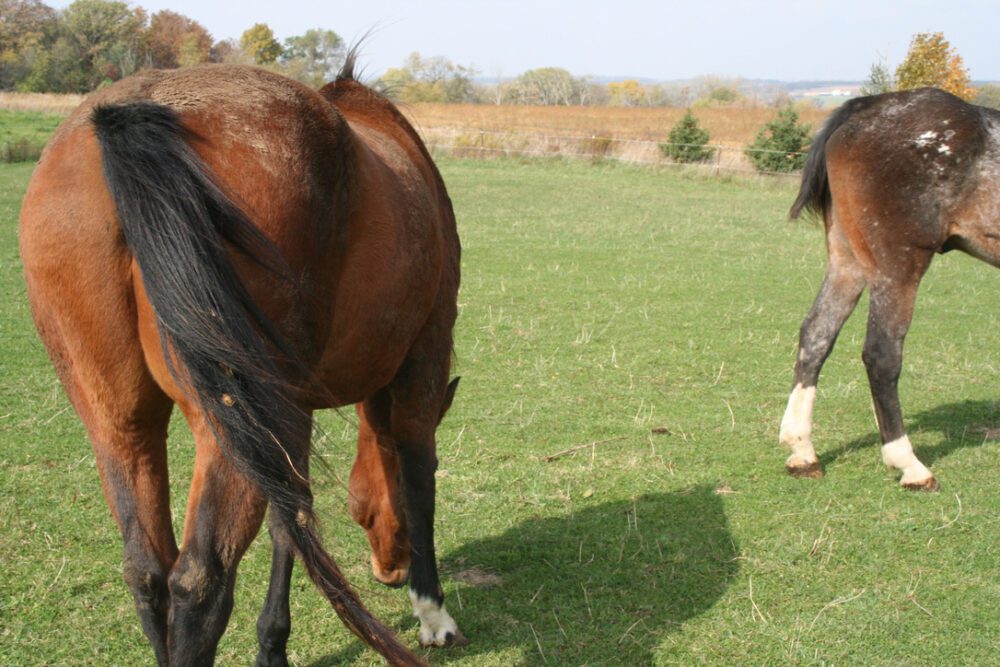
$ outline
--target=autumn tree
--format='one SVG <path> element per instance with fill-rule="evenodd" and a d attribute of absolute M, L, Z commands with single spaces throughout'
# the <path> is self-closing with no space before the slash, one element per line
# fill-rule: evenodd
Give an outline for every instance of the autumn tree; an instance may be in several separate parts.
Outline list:
<path fill-rule="evenodd" d="M 378 87 L 395 100 L 406 103 L 423 102 L 470 102 L 476 100 L 476 92 L 471 80 L 476 71 L 472 68 L 456 64 L 442 56 L 424 57 L 415 51 L 407 58 L 402 67 L 388 69 L 377 83 Z"/>
<path fill-rule="evenodd" d="M 232 38 L 215 42 L 210 49 L 210 61 L 214 63 L 228 63 L 249 64 L 254 61 L 242 50 L 238 41 Z"/>
<path fill-rule="evenodd" d="M 111 0 L 75 0 L 63 13 L 63 27 L 80 60 L 80 66 L 85 73 L 86 87 L 81 92 L 94 89 L 101 83 L 117 80 L 134 72 L 139 68 L 142 42 L 142 34 L 146 21 L 146 13 L 140 8 L 131 9 L 126 2 Z"/>
<path fill-rule="evenodd" d="M 608 94 L 612 105 L 630 107 L 641 106 L 644 102 L 647 96 L 645 87 L 636 80 L 625 80 L 620 82 L 612 82 L 607 84 Z"/>
<path fill-rule="evenodd" d="M 344 62 L 346 53 L 344 41 L 336 32 L 329 30 L 311 29 L 302 35 L 286 39 L 280 61 L 282 72 L 288 76 L 314 88 L 318 88 L 333 80 Z"/>
<path fill-rule="evenodd" d="M 0 0 L 0 89 L 5 90 L 13 88 L 28 78 L 39 61 L 47 57 L 46 52 L 54 36 L 57 26 L 57 16 L 55 11 L 38 0 Z"/>
<path fill-rule="evenodd" d="M 134 72 L 143 64 L 143 33 L 147 19 L 145 11 L 140 8 L 131 9 L 125 2 L 106 0 L 76 0 L 50 22 L 41 41 L 22 49 L 21 56 L 26 68 L 16 85 L 19 90 L 38 92 L 88 92 L 101 85 L 115 81 Z"/>
<path fill-rule="evenodd" d="M 990 107 L 996 109 L 1000 109 L 1000 85 L 992 84 L 984 84 L 976 88 L 976 94 L 973 102 L 978 105 Z"/>
<path fill-rule="evenodd" d="M 546 67 L 526 71 L 517 78 L 515 88 L 520 103 L 525 104 L 554 105 L 572 105 L 580 102 L 580 95 L 584 86 L 584 82 L 573 77 L 567 70 L 556 67 Z"/>
<path fill-rule="evenodd" d="M 265 23 L 257 23 L 243 33 L 240 40 L 240 47 L 259 65 L 267 65 L 275 63 L 283 50 L 280 43 L 275 38 L 272 29 Z"/>
<path fill-rule="evenodd" d="M 150 65 L 157 68 L 172 68 L 191 65 L 209 61 L 213 42 L 211 34 L 199 23 L 181 14 L 168 10 L 163 10 L 152 15 L 145 37 L 148 57 Z"/>
<path fill-rule="evenodd" d="M 967 100 L 971 100 L 975 95 L 975 91 L 970 85 L 970 77 L 962 59 L 954 50 L 941 32 L 934 33 L 918 33 L 913 37 L 906 57 L 896 70 L 895 74 L 898 90 L 904 90 L 932 86 L 945 90 Z"/>

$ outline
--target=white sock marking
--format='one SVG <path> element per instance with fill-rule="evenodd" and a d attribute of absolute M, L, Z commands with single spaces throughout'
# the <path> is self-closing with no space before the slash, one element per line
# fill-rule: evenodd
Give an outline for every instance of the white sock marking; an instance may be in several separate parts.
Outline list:
<path fill-rule="evenodd" d="M 811 441 L 812 417 L 816 386 L 804 388 L 800 382 L 794 388 L 789 398 L 787 407 L 781 423 L 779 439 L 781 443 L 790 447 L 793 452 L 785 464 L 793 467 L 801 467 L 819 462 Z"/>
<path fill-rule="evenodd" d="M 882 448 L 882 456 L 884 464 L 902 471 L 901 484 L 919 484 L 933 477 L 932 473 L 919 461 L 913 452 L 912 445 L 907 435 L 903 436 L 891 442 L 885 444 Z"/>
<path fill-rule="evenodd" d="M 448 635 L 458 636 L 458 626 L 445 609 L 443 604 L 439 606 L 432 598 L 421 598 L 411 589 L 409 593 L 413 608 L 413 614 L 420 622 L 419 638 L 422 646 L 445 646 L 448 641 Z"/>

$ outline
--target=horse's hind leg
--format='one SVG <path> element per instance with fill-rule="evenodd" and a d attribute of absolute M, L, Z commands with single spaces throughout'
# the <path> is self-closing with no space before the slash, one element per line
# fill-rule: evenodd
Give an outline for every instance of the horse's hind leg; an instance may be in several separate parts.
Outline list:
<path fill-rule="evenodd" d="M 252 484 L 228 462 L 201 411 L 188 406 L 182 406 L 195 436 L 196 446 L 195 470 L 189 495 L 183 541 L 178 558 L 169 578 L 171 599 L 169 647 L 172 665 L 211 664 L 232 609 L 234 584 L 238 563 L 259 530 L 267 503 Z M 310 420 L 303 416 L 302 437 L 309 438 Z"/>
<path fill-rule="evenodd" d="M 837 228 L 833 227 L 828 235 L 829 265 L 823 284 L 812 307 L 800 328 L 800 339 L 794 374 L 794 386 L 781 423 L 779 441 L 792 450 L 786 462 L 786 471 L 795 476 L 820 477 L 822 471 L 811 440 L 813 404 L 820 371 L 833 348 L 841 328 L 855 307 L 865 285 L 865 279 L 863 271 Z"/>
<path fill-rule="evenodd" d="M 867 334 L 863 354 L 863 358 L 867 371 L 882 442 L 882 455 L 885 464 L 902 471 L 901 486 L 912 489 L 938 490 L 938 484 L 933 475 L 916 457 L 904 428 L 897 387 L 902 364 L 903 343 L 911 321 L 919 280 L 930 261 L 929 255 L 922 265 L 917 267 L 915 275 L 903 280 L 881 280 L 872 284 L 870 291 L 870 308 Z"/>
<path fill-rule="evenodd" d="M 168 665 L 167 635 L 169 602 L 168 575 L 178 553 L 171 521 L 166 449 L 166 431 L 172 404 L 155 386 L 147 386 L 149 403 L 126 410 L 108 410 L 92 392 L 93 384 L 85 387 L 73 380 L 74 387 L 67 386 L 88 430 L 105 497 L 119 526 L 124 542 L 123 575 L 133 597 L 141 626 L 151 644 L 158 664 Z M 130 403 L 128 394 L 118 394 L 123 403 Z"/>
<path fill-rule="evenodd" d="M 91 443 L 104 494 L 124 541 L 123 576 L 134 598 L 140 622 L 160 665 L 167 665 L 168 575 L 178 553 L 170 515 L 166 443 L 166 432 L 173 404 L 155 383 L 147 368 L 139 341 L 129 288 L 129 260 L 122 250 L 106 243 L 105 216 L 73 219 L 72 224 L 36 215 L 37 200 L 26 202 L 21 229 L 22 254 L 35 324 L 73 406 L 83 422 Z M 95 219 L 100 225 L 100 234 L 87 233 Z M 93 202 L 65 209 L 84 210 L 94 206 Z M 42 201 L 51 194 L 43 192 Z"/>

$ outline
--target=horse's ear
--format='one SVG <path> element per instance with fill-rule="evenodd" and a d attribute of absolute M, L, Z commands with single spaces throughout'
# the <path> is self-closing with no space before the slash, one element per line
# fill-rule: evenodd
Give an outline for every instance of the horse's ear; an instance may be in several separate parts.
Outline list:
<path fill-rule="evenodd" d="M 444 417 L 451 405 L 460 380 L 460 376 L 457 376 L 448 384 L 440 411 L 439 416 L 439 423 Z"/>

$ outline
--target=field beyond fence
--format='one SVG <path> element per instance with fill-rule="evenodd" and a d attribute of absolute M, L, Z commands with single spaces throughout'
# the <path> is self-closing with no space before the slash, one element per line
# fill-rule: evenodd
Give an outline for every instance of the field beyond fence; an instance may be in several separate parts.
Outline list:
<path fill-rule="evenodd" d="M 434 151 L 458 157 L 490 158 L 503 157 L 558 157 L 596 160 L 609 159 L 629 163 L 660 166 L 677 165 L 662 154 L 660 147 L 686 110 L 674 108 L 521 106 L 513 105 L 460 105 L 417 103 L 403 106 L 403 111 Z M 713 157 L 705 162 L 683 165 L 712 173 L 759 173 L 746 157 L 745 150 L 765 123 L 774 119 L 778 111 L 765 107 L 745 108 L 703 108 L 693 110 L 700 125 L 709 132 Z M 830 111 L 806 108 L 800 110 L 800 120 L 817 130 Z"/>
<path fill-rule="evenodd" d="M 434 153 L 485 159 L 501 157 L 553 157 L 595 160 L 613 160 L 644 165 L 671 166 L 677 164 L 662 155 L 660 145 L 666 143 L 668 133 L 684 113 L 683 109 L 663 108 L 520 106 L 471 105 L 419 103 L 401 107 Z M 764 124 L 776 117 L 775 109 L 756 107 L 752 108 L 704 108 L 694 110 L 699 122 L 709 133 L 713 157 L 705 162 L 685 166 L 715 174 L 730 173 L 758 174 L 745 154 L 745 148 Z M 28 113 L 39 113 L 50 119 L 66 115 L 82 101 L 82 95 L 0 93 L 0 115 L 8 126 L 13 125 L 9 119 Z M 0 162 L 35 160 L 48 135 L 11 136 L 5 131 L 0 137 Z M 828 111 L 805 108 L 800 111 L 801 120 L 818 129 Z"/>

